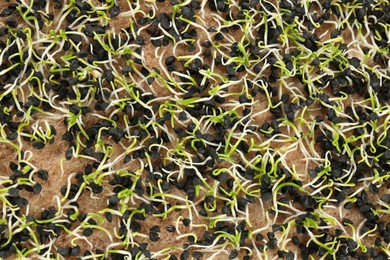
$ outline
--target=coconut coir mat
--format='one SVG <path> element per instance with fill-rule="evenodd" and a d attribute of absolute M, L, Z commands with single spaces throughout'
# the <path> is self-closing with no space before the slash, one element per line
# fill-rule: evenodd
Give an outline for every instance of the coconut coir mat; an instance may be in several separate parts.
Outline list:
<path fill-rule="evenodd" d="M 0 8 L 0 258 L 26 259 L 388 259 L 390 255 L 389 189 L 390 165 L 390 82 L 389 61 L 390 9 L 388 1 L 307 1 L 159 0 L 155 1 L 105 0 L 20 0 L 14 1 L 2 0 Z"/>

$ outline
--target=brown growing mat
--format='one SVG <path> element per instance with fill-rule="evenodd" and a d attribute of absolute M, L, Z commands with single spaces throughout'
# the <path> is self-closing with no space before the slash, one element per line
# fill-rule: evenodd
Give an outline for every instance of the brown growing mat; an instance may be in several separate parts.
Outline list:
<path fill-rule="evenodd" d="M 0 5 L 0 259 L 305 259 L 368 259 L 385 260 L 390 258 L 390 53 L 390 3 L 384 0 L 326 1 L 316 0 L 285 0 L 281 1 L 241 0 L 1 0 Z"/>

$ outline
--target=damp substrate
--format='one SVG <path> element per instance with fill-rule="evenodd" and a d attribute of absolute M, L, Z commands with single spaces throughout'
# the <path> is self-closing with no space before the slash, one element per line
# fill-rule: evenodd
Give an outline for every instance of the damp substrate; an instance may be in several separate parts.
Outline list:
<path fill-rule="evenodd" d="M 335 1 L 181 0 L 132 1 L 128 0 L 3 0 L 0 6 L 0 258 L 59 259 L 386 259 L 390 259 L 390 53 L 390 6 L 388 1 L 376 0 Z"/>

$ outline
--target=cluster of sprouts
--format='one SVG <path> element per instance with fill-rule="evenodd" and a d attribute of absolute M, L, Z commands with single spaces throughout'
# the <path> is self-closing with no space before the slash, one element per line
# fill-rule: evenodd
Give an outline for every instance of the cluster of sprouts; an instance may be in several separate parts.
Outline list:
<path fill-rule="evenodd" d="M 203 259 L 285 259 L 334 259 L 363 258 L 386 259 L 390 258 L 390 70 L 390 22 L 388 1 L 338 1 L 180 0 L 133 1 L 93 0 L 18 0 L 0 4 L 0 165 L 3 173 L 0 177 L 0 257 L 54 259 L 77 256 L 81 259 Z M 59 157 L 50 153 L 61 150 Z"/>

